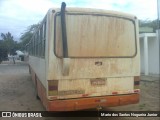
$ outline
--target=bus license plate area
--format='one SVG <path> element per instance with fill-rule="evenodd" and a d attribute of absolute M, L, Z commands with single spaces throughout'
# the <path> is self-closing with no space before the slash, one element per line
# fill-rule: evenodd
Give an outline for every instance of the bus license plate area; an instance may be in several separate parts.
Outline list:
<path fill-rule="evenodd" d="M 97 78 L 95 79 L 90 79 L 91 86 L 101 86 L 106 85 L 106 79 L 104 78 Z"/>

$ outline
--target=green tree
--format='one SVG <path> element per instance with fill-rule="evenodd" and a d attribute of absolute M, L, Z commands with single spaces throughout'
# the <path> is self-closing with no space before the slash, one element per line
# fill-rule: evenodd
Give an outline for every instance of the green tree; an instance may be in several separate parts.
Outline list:
<path fill-rule="evenodd" d="M 157 19 L 155 20 L 150 21 L 152 20 L 139 20 L 139 27 L 146 27 L 153 28 L 153 32 L 157 32 L 155 31 L 160 28 L 159 23 L 160 21 Z"/>
<path fill-rule="evenodd" d="M 6 60 L 8 55 L 8 54 L 15 55 L 17 49 L 18 50 L 20 48 L 20 44 L 16 41 L 14 41 L 14 38 L 10 32 L 6 33 L 1 33 L 0 48 L 0 64 L 2 60 Z"/>
<path fill-rule="evenodd" d="M 24 46 L 29 42 L 33 35 L 35 30 L 39 27 L 39 24 L 34 24 L 30 26 L 29 26 L 25 32 L 23 33 L 22 34 L 20 38 L 21 42 L 22 43 L 20 43 L 22 47 L 23 45 L 23 50 L 24 48 Z"/>
<path fill-rule="evenodd" d="M 0 64 L 3 60 L 7 59 L 7 48 L 6 48 L 3 40 L 0 40 Z"/>
<path fill-rule="evenodd" d="M 7 48 L 7 53 L 9 54 L 13 53 L 13 50 L 16 43 L 13 38 L 13 37 L 9 31 L 8 33 L 4 34 L 5 33 L 1 33 L 1 37 L 3 42 L 3 46 L 6 50 Z"/>

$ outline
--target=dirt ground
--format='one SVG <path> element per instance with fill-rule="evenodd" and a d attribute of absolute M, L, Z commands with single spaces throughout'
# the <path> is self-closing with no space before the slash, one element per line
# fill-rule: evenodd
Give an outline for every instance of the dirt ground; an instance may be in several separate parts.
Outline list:
<path fill-rule="evenodd" d="M 45 110 L 40 101 L 36 99 L 36 92 L 29 73 L 28 66 L 26 63 L 18 62 L 15 64 L 10 63 L 6 62 L 3 62 L 0 66 L 0 111 L 45 111 Z M 102 110 L 121 111 L 160 111 L 160 99 L 159 90 L 160 86 L 158 77 L 153 77 L 152 76 L 145 78 L 146 77 L 142 77 L 141 83 L 141 96 L 139 104 L 123 106 L 119 107 L 105 108 Z M 36 120 L 34 119 L 41 120 L 82 120 L 80 119 L 87 120 L 98 120 L 98 118 L 93 118 L 85 117 L 81 118 L 81 117 L 74 118 L 70 118 L 58 117 L 51 118 L 45 117 L 47 118 L 24 118 L 22 119 L 31 120 Z M 150 118 L 144 117 L 133 118 L 131 117 L 123 117 L 115 118 L 108 117 L 110 118 L 100 118 L 103 120 L 112 120 L 116 119 L 119 120 L 130 120 L 134 119 L 145 120 L 159 120 L 159 118 L 157 117 L 148 117 Z M 18 120 L 16 119 L 21 120 L 22 118 L 0 118 L 0 120 Z"/>

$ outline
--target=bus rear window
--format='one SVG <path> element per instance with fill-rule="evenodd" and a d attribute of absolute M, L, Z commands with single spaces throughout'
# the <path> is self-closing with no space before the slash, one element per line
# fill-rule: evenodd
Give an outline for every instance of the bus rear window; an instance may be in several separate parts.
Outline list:
<path fill-rule="evenodd" d="M 78 14 L 66 13 L 66 29 L 67 35 L 68 53 L 68 57 L 131 57 L 135 55 L 136 53 L 136 41 L 135 24 L 133 20 L 128 19 L 120 17 L 111 16 L 103 15 Z M 62 57 L 63 55 L 62 39 L 61 24 L 60 15 L 56 15 L 55 20 L 56 18 L 55 29 L 55 53 L 58 57 Z"/>

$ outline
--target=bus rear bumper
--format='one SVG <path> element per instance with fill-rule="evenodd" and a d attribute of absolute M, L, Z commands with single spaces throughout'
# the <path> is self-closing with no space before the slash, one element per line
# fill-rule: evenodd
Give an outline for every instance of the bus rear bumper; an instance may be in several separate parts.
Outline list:
<path fill-rule="evenodd" d="M 139 94 L 137 93 L 135 94 L 122 95 L 108 96 L 99 97 L 85 98 L 74 99 L 60 100 L 54 100 L 52 101 L 48 100 L 47 105 L 47 111 L 71 111 L 87 109 L 92 108 L 96 108 L 100 106 L 103 107 L 111 107 L 125 105 L 131 104 L 135 104 L 139 102 Z"/>

